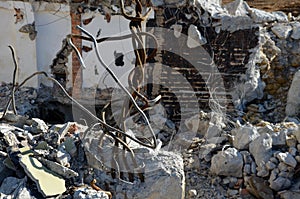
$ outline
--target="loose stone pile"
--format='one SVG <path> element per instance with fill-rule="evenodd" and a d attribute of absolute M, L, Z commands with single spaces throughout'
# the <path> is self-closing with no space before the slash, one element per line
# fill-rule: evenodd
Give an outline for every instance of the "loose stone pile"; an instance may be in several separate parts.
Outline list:
<path fill-rule="evenodd" d="M 274 124 L 267 122 L 261 122 L 256 125 L 252 125 L 248 123 L 242 125 L 237 121 L 231 131 L 226 130 L 222 132 L 221 136 L 213 137 L 216 139 L 199 139 L 194 142 L 188 152 L 193 155 L 184 160 L 187 162 L 187 168 L 197 168 L 198 173 L 193 173 L 194 175 L 209 176 L 211 185 L 217 190 L 214 197 L 219 198 L 241 198 L 250 197 L 250 194 L 258 198 L 296 198 L 300 197 L 299 177 L 300 159 L 300 128 L 299 123 L 285 122 Z M 191 198 L 209 198 L 209 195 L 195 194 L 193 190 L 201 190 L 201 181 L 199 178 L 197 183 L 192 183 L 188 186 L 187 195 L 195 195 Z M 221 184 L 222 189 L 215 188 L 220 187 Z M 203 174 L 203 170 L 206 170 Z"/>

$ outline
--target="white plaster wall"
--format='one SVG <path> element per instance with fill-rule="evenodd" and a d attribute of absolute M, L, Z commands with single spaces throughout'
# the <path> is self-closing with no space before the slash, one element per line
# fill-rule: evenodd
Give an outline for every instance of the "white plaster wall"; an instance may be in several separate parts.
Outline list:
<path fill-rule="evenodd" d="M 127 40 L 122 40 L 110 42 L 104 42 L 98 45 L 100 53 L 103 58 L 105 63 L 112 69 L 117 76 L 121 78 L 123 76 L 122 80 L 125 85 L 127 84 L 127 79 L 128 71 L 134 67 L 134 62 L 135 58 L 132 46 L 131 39 L 125 39 Z M 84 14 L 82 18 L 83 20 L 89 18 L 93 16 L 94 18 L 92 22 L 83 27 L 91 33 L 96 36 L 100 27 L 101 33 L 100 38 L 102 37 L 111 36 L 109 37 L 125 35 L 130 33 L 129 28 L 129 21 L 124 18 L 124 17 L 116 15 L 112 16 L 110 23 L 108 23 L 104 20 L 104 16 L 97 13 L 90 13 L 88 14 Z M 83 52 L 83 58 L 86 64 L 87 68 L 83 70 L 83 87 L 96 87 L 105 88 L 105 86 L 111 87 L 112 86 L 117 86 L 109 75 L 107 76 L 104 68 L 97 59 L 94 49 L 88 52 Z M 115 61 L 114 52 L 115 50 L 124 54 L 124 66 L 115 66 Z M 92 46 L 92 42 L 83 41 L 83 45 L 88 46 Z M 98 72 L 96 74 L 95 68 Z"/>
<path fill-rule="evenodd" d="M 71 31 L 70 5 L 65 4 L 38 2 L 5 1 L 0 0 L 0 28 L 0 45 L 0 81 L 8 82 L 12 82 L 12 76 L 14 67 L 10 51 L 7 46 L 11 45 L 15 47 L 20 68 L 18 81 L 20 82 L 33 73 L 37 71 L 45 71 L 50 74 L 51 73 L 50 66 L 57 53 L 61 49 L 63 40 Z M 131 39 L 110 42 L 105 42 L 98 45 L 100 51 L 105 63 L 110 67 L 123 82 L 126 86 L 128 73 L 134 66 L 134 62 L 135 58 L 132 46 Z M 116 15 L 112 16 L 110 23 L 107 23 L 103 15 L 92 12 L 87 14 L 83 14 L 82 18 L 85 19 L 93 16 L 94 18 L 91 23 L 82 26 L 95 36 L 100 28 L 101 32 L 100 37 L 111 36 L 119 36 L 129 34 L 129 21 L 123 17 Z M 87 67 L 83 72 L 83 87 L 94 87 L 117 86 L 112 79 L 106 72 L 104 68 L 98 61 L 94 50 L 82 53 Z M 35 22 L 35 26 L 37 33 L 35 40 L 30 40 L 29 34 L 19 32 L 20 28 L 25 25 Z M 28 82 L 28 86 L 38 87 L 42 83 L 51 87 L 52 82 L 48 81 L 42 75 Z M 115 66 L 115 60 L 114 53 L 115 49 L 119 53 L 124 53 L 124 66 Z M 20 8 L 24 15 L 24 21 L 15 24 L 14 8 Z M 68 80 L 67 87 L 71 87 L 72 77 L 72 59 L 69 55 L 68 68 Z M 83 45 L 92 46 L 91 42 L 83 41 Z"/>
<path fill-rule="evenodd" d="M 0 81 L 7 82 L 12 82 L 12 78 L 14 66 L 10 50 L 7 46 L 12 45 L 15 49 L 19 66 L 18 77 L 18 82 L 22 81 L 27 77 L 32 74 L 32 72 L 37 70 L 36 63 L 36 46 L 35 41 L 30 39 L 28 34 L 19 32 L 19 29 L 23 26 L 34 21 L 34 16 L 31 4 L 26 2 L 10 1 L 0 1 L 0 61 Z M 20 8 L 24 15 L 24 20 L 15 24 L 15 19 L 14 15 L 15 13 L 14 8 Z M 37 78 L 35 78 L 31 80 L 25 85 L 36 87 L 37 85 Z"/>
<path fill-rule="evenodd" d="M 37 67 L 39 71 L 45 71 L 51 73 L 50 65 L 58 52 L 61 48 L 63 39 L 65 39 L 67 35 L 71 33 L 71 27 L 70 6 L 66 4 L 51 3 L 43 2 L 33 2 L 34 14 L 37 34 L 36 43 Z M 71 73 L 72 67 L 72 60 L 70 55 L 68 60 L 69 60 L 67 65 L 69 70 L 68 80 L 67 87 L 70 87 L 72 82 L 72 77 Z M 44 77 L 40 77 L 38 82 L 50 86 L 48 85 L 52 85 L 52 82 L 46 81 Z"/>

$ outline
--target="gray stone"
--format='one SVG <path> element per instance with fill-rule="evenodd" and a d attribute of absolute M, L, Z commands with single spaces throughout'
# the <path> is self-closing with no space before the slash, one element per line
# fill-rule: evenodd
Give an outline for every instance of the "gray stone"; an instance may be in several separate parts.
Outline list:
<path fill-rule="evenodd" d="M 272 138 L 272 145 L 275 146 L 284 146 L 286 143 L 287 132 L 285 131 L 281 131 L 279 132 L 275 132 L 271 134 Z"/>
<path fill-rule="evenodd" d="M 268 161 L 266 164 L 266 168 L 269 170 L 274 170 L 272 169 L 276 168 L 276 164 L 272 163 L 274 162 Z"/>
<path fill-rule="evenodd" d="M 297 71 L 294 75 L 292 83 L 288 92 L 287 102 L 286 109 L 285 111 L 287 116 L 297 116 L 300 112 L 300 71 Z M 300 139 L 300 136 L 298 135 L 297 140 L 298 138 L 298 143 Z M 300 134 L 300 132 L 298 133 L 299 134 Z"/>
<path fill-rule="evenodd" d="M 193 138 L 197 135 L 193 132 L 187 131 L 189 132 L 181 132 L 175 135 L 173 140 L 171 142 L 169 146 L 168 145 L 168 150 L 175 151 L 180 151 L 186 149 L 193 143 Z"/>
<path fill-rule="evenodd" d="M 30 191 L 27 187 L 23 186 L 24 187 L 20 187 L 20 189 L 17 189 L 19 190 L 15 193 L 16 197 L 13 198 L 18 199 L 36 199 L 36 197 L 32 196 Z"/>
<path fill-rule="evenodd" d="M 292 191 L 286 190 L 279 193 L 279 194 L 282 199 L 299 199 L 300 197 L 300 191 Z"/>
<path fill-rule="evenodd" d="M 270 188 L 276 191 L 280 191 L 288 188 L 291 186 L 291 181 L 288 179 L 283 177 L 279 177 L 275 179 L 276 180 L 270 182 Z"/>
<path fill-rule="evenodd" d="M 298 163 L 300 163 L 300 156 L 296 156 L 295 158 Z"/>
<path fill-rule="evenodd" d="M 188 193 L 189 197 L 196 197 L 197 195 L 197 190 L 193 189 L 189 190 Z"/>
<path fill-rule="evenodd" d="M 247 181 L 247 190 L 257 198 L 270 199 L 274 199 L 274 196 L 272 191 L 263 178 L 260 178 L 255 176 L 251 176 Z"/>
<path fill-rule="evenodd" d="M 254 26 L 253 21 L 250 17 L 246 16 L 225 16 L 221 18 L 221 29 L 227 31 L 231 32 L 232 33 L 239 30 L 249 29 Z"/>
<path fill-rule="evenodd" d="M 279 169 L 275 169 L 271 171 L 271 176 L 270 174 L 269 182 L 271 182 L 275 180 L 278 176 L 279 172 Z"/>
<path fill-rule="evenodd" d="M 259 133 L 257 132 L 256 127 L 254 127 L 251 125 L 246 125 L 239 128 L 237 128 L 234 130 L 235 134 L 234 132 L 233 146 L 238 149 L 248 149 L 250 143 L 258 137 L 259 137 Z"/>
<path fill-rule="evenodd" d="M 244 16 L 248 14 L 248 11 L 249 7 L 247 3 L 242 0 L 236 0 L 234 1 L 229 3 L 225 5 L 224 6 L 224 7 L 228 12 L 230 15 L 237 16 Z"/>
<path fill-rule="evenodd" d="M 209 126 L 209 123 L 210 119 L 207 113 L 200 111 L 200 113 L 186 120 L 185 121 L 185 125 L 188 129 L 188 130 L 196 133 L 200 132 L 199 133 L 204 136 L 206 133 Z"/>
<path fill-rule="evenodd" d="M 249 164 L 245 164 L 244 166 L 244 170 L 243 170 L 245 174 L 250 175 L 251 173 L 251 165 Z"/>
<path fill-rule="evenodd" d="M 27 122 L 30 126 L 29 130 L 34 134 L 42 133 L 46 133 L 48 131 L 48 127 L 44 121 L 38 118 L 32 118 L 32 119 L 27 121 Z"/>
<path fill-rule="evenodd" d="M 292 166 L 290 167 L 295 168 L 297 164 L 297 161 L 295 159 L 290 153 L 286 152 L 287 153 L 280 153 L 276 155 L 278 156 L 276 156 L 279 160 L 287 165 Z"/>
<path fill-rule="evenodd" d="M 145 154 L 144 158 L 140 157 L 144 155 L 137 151 L 139 157 L 137 160 L 139 164 L 142 161 L 145 166 L 144 170 L 145 174 L 145 183 L 135 184 L 134 186 L 125 184 L 116 190 L 120 190 L 119 194 L 126 194 L 128 198 L 154 198 L 167 199 L 171 198 L 178 199 L 183 199 L 185 194 L 185 179 L 183 161 L 182 157 L 178 154 L 171 152 L 164 151 L 160 150 L 156 155 L 149 156 L 149 154 Z"/>
<path fill-rule="evenodd" d="M 9 131 L 3 134 L 5 135 L 3 137 L 5 141 L 9 147 L 17 147 L 20 142 L 18 141 L 17 137 L 13 132 Z"/>
<path fill-rule="evenodd" d="M 263 134 L 250 143 L 249 148 L 250 153 L 252 154 L 258 167 L 257 169 L 260 170 L 261 167 L 267 162 L 268 162 L 272 155 L 272 139 L 270 135 L 266 133 Z"/>
<path fill-rule="evenodd" d="M 269 176 L 269 172 L 265 165 L 262 165 L 259 169 L 256 175 L 260 177 L 265 177 Z"/>
<path fill-rule="evenodd" d="M 206 38 L 202 35 L 201 36 L 201 32 L 198 30 L 197 26 L 193 25 L 190 25 L 188 30 L 188 34 L 187 45 L 189 48 L 195 48 L 199 46 L 201 46 L 207 43 L 207 42 Z"/>
<path fill-rule="evenodd" d="M 70 165 L 69 161 L 70 163 L 71 158 L 70 154 L 67 152 L 64 145 L 61 145 L 61 146 L 57 152 L 56 155 L 56 159 L 61 165 L 65 166 L 69 166 Z"/>
<path fill-rule="evenodd" d="M 278 169 L 281 171 L 287 171 L 288 169 L 288 168 L 287 164 L 286 164 L 282 162 L 281 161 L 278 165 Z"/>
<path fill-rule="evenodd" d="M 206 145 L 201 145 L 200 147 L 199 154 L 199 158 L 201 159 L 205 159 L 208 157 L 206 156 L 211 156 L 211 151 L 212 151 L 216 148 L 216 144 L 204 144 Z"/>
<path fill-rule="evenodd" d="M 292 23 L 293 31 L 291 35 L 291 39 L 292 38 L 296 40 L 299 40 L 300 38 L 300 22 L 294 22 L 296 23 Z"/>
<path fill-rule="evenodd" d="M 24 186 L 25 182 L 26 182 L 26 178 L 20 179 L 13 177 L 8 177 L 6 178 L 5 178 L 1 185 L 0 189 L 0 193 L 2 193 L 6 195 L 10 195 L 13 194 L 14 191 L 20 187 Z"/>
<path fill-rule="evenodd" d="M 109 196 L 103 191 L 97 191 L 93 189 L 85 187 L 83 188 L 81 188 L 77 189 L 73 195 L 73 198 L 76 199 L 109 199 Z"/>
<path fill-rule="evenodd" d="M 289 152 L 294 158 L 296 156 L 297 150 L 295 147 L 291 147 L 289 148 Z"/>
<path fill-rule="evenodd" d="M 212 158 L 210 171 L 214 174 L 227 176 L 242 177 L 243 159 L 242 155 L 234 148 L 229 148 L 227 149 L 219 152 L 215 155 Z"/>
<path fill-rule="evenodd" d="M 280 11 L 275 11 L 271 13 L 276 19 L 276 21 L 281 23 L 288 22 L 288 17 L 284 12 Z"/>
<path fill-rule="evenodd" d="M 65 178 L 69 179 L 78 176 L 78 173 L 66 167 L 62 166 L 62 165 L 52 161 L 48 160 L 44 158 L 39 158 L 39 161 L 49 169 L 54 172 Z"/>
<path fill-rule="evenodd" d="M 272 31 L 278 38 L 283 39 L 287 39 L 292 29 L 293 28 L 289 25 L 281 24 L 279 23 L 275 25 L 271 28 Z"/>
<path fill-rule="evenodd" d="M 272 22 L 276 20 L 276 17 L 271 13 L 261 10 L 253 8 L 251 8 L 250 13 L 251 18 L 253 19 L 255 23 L 259 23 Z"/>

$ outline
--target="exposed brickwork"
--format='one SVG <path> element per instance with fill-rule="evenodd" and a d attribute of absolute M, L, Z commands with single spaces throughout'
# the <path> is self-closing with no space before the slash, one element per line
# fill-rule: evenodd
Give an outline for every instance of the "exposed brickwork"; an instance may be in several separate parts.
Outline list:
<path fill-rule="evenodd" d="M 73 52 L 72 55 L 72 85 L 73 89 L 72 93 L 73 97 L 78 98 L 76 99 L 80 98 L 81 94 L 82 84 L 82 70 L 80 62 L 76 54 L 76 53 Z M 72 9 L 73 11 L 70 12 L 71 17 L 72 29 L 72 34 L 81 34 L 81 31 L 75 27 L 78 25 L 81 25 L 81 14 L 76 13 L 74 10 L 74 8 L 76 6 L 71 6 L 73 7 Z M 82 53 L 82 43 L 81 39 L 80 39 L 76 38 L 78 39 L 73 39 L 73 42 L 75 46 L 76 46 L 80 53 Z"/>
<path fill-rule="evenodd" d="M 193 108 L 197 103 L 201 109 L 208 110 L 210 94 L 205 81 L 211 77 L 218 78 L 213 81 L 214 87 L 223 86 L 219 83 L 224 81 L 224 86 L 227 92 L 223 92 L 217 93 L 221 100 L 229 99 L 228 107 L 231 107 L 229 91 L 234 88 L 234 83 L 238 81 L 241 75 L 245 74 L 246 69 L 245 65 L 247 64 L 250 54 L 249 49 L 253 48 L 258 45 L 257 29 L 240 30 L 233 33 L 221 31 L 218 35 L 213 28 L 203 28 L 198 21 L 192 24 L 196 25 L 201 34 L 207 37 L 208 43 L 202 47 L 188 48 L 186 44 L 186 37 L 177 38 L 172 34 L 162 35 L 161 41 L 162 49 L 179 49 L 178 53 L 175 54 L 166 50 L 161 51 L 161 58 L 162 64 L 169 67 L 162 67 L 160 78 L 162 101 L 173 120 L 180 120 L 180 109 L 184 108 L 179 106 L 178 97 L 184 102 L 185 108 Z M 211 55 L 218 69 L 218 74 L 214 74 L 210 72 L 200 72 L 195 68 L 202 67 L 200 62 L 206 62 L 207 55 Z M 161 27 L 168 28 L 176 22 L 167 23 L 172 16 L 167 16 L 172 8 L 161 13 L 156 11 L 156 24 Z M 175 74 L 179 72 L 189 83 L 192 87 L 198 99 L 197 101 L 191 101 L 191 94 L 190 89 L 179 81 Z M 187 35 L 189 26 L 193 23 L 187 23 L 183 25 L 182 33 Z M 191 62 L 196 63 L 200 65 L 192 65 Z M 170 85 L 169 89 L 163 85 Z M 203 47 L 207 51 L 203 53 Z M 177 92 L 176 97 L 174 92 Z"/>

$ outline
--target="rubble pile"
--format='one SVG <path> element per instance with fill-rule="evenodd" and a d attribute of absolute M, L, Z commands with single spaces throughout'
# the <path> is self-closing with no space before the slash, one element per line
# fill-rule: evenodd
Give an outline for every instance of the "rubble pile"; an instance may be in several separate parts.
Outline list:
<path fill-rule="evenodd" d="M 183 160 L 180 153 L 160 150 L 161 142 L 155 150 L 131 143 L 130 146 L 133 149 L 139 169 L 133 163 L 130 155 L 120 148 L 116 149 L 110 136 L 105 136 L 102 129 L 87 128 L 89 127 L 73 122 L 52 125 L 46 124 L 43 120 L 36 118 L 30 118 L 26 116 L 16 115 L 11 112 L 7 112 L 0 124 L 0 149 L 1 159 L 0 190 L 1 198 L 42 198 L 49 197 L 74 198 L 78 199 L 83 198 L 111 198 L 112 195 L 118 198 L 169 198 L 175 192 L 179 199 L 184 197 L 185 183 Z M 114 156 L 114 150 L 119 150 L 118 154 L 127 154 L 122 158 L 128 158 L 129 170 L 125 170 L 123 162 L 116 162 L 117 168 L 110 162 L 119 157 Z M 127 179 L 121 178 L 120 173 L 132 173 L 136 174 L 141 168 L 144 180 L 141 180 L 137 174 L 132 183 Z M 110 168 L 113 168 L 119 172 L 116 177 L 112 177 Z M 108 191 L 103 191 L 100 187 L 106 188 Z"/>
<path fill-rule="evenodd" d="M 50 124 L 40 118 L 33 117 L 32 111 L 38 112 L 39 106 L 48 98 L 55 99 L 62 104 L 71 104 L 70 100 L 62 96 L 56 97 L 50 96 L 43 89 L 21 88 L 16 94 L 17 115 L 8 111 L 4 116 L 0 111 L 0 176 L 0 198 L 65 198 L 69 199 L 94 198 L 106 199 L 111 198 L 148 198 L 175 199 L 232 198 L 295 199 L 300 198 L 300 136 L 299 105 L 300 101 L 299 76 L 300 46 L 299 18 L 288 16 L 282 12 L 274 12 L 270 13 L 251 8 L 243 1 L 239 0 L 222 7 L 215 0 L 212 4 L 199 1 L 192 6 L 201 6 L 210 13 L 213 25 L 218 33 L 221 29 L 232 33 L 240 29 L 259 28 L 259 45 L 253 49 L 246 65 L 247 70 L 232 92 L 233 103 L 239 114 L 231 115 L 215 111 L 207 112 L 201 111 L 196 115 L 183 121 L 179 125 L 169 120 L 163 105 L 159 104 L 147 112 L 159 145 L 153 150 L 131 140 L 127 143 L 131 150 L 126 150 L 115 143 L 110 133 L 100 125 L 81 124 L 76 122 L 66 122 L 66 117 L 61 124 Z M 146 138 L 150 133 L 138 116 L 131 116 L 125 122 L 128 136 Z M 4 111 L 8 98 L 11 94 L 11 84 L 0 83 L 0 110 Z M 105 103 L 110 99 L 112 90 L 108 89 L 102 92 L 97 92 L 97 104 Z M 82 101 L 88 103 L 91 94 L 83 92 Z M 164 1 L 154 1 L 154 5 L 163 5 Z M 117 108 L 113 114 L 117 115 L 121 113 L 121 108 Z M 175 1 L 168 1 L 173 5 L 177 5 Z"/>
<path fill-rule="evenodd" d="M 191 146 L 185 153 L 186 178 L 192 178 L 188 181 L 186 194 L 190 198 L 260 198 L 284 198 L 295 199 L 300 197 L 299 177 L 300 159 L 300 125 L 293 122 L 284 122 L 273 124 L 264 121 L 254 125 L 248 123 L 241 125 L 238 121 L 230 131 L 224 129 L 221 135 L 210 139 L 200 138 L 195 139 Z M 209 184 L 208 188 L 203 188 L 202 182 Z M 205 123 L 204 120 L 199 123 Z"/>

